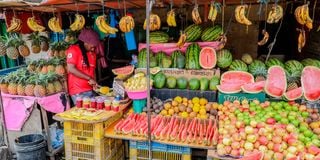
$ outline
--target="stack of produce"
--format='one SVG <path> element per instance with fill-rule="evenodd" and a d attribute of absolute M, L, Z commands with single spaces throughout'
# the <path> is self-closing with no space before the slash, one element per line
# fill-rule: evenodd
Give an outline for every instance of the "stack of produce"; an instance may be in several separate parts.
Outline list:
<path fill-rule="evenodd" d="M 151 121 L 151 135 L 154 140 L 170 141 L 179 143 L 196 144 L 210 146 L 216 145 L 217 131 L 217 120 L 213 119 L 204 120 L 195 118 L 191 119 L 187 118 L 187 119 L 175 117 L 167 117 L 160 115 L 152 116 Z M 146 137 L 148 131 L 147 116 L 140 114 L 135 114 L 131 113 L 129 116 L 124 119 L 122 119 L 115 125 L 114 129 L 117 134 L 129 135 L 134 136 L 141 136 Z"/>
<path fill-rule="evenodd" d="M 58 75 L 62 76 L 66 75 L 66 59 L 62 58 L 52 58 L 48 60 L 44 59 L 37 60 L 33 61 L 30 62 L 27 67 L 28 71 L 38 73 L 46 74 L 50 72 L 53 72 L 57 74 Z"/>
<path fill-rule="evenodd" d="M 128 78 L 126 82 L 124 82 L 124 86 L 127 91 L 134 91 L 132 92 L 139 91 L 143 91 L 147 90 L 147 79 L 144 73 L 137 73 L 132 76 L 133 77 Z M 150 81 L 151 84 L 150 85 L 152 86 L 152 81 Z"/>
<path fill-rule="evenodd" d="M 318 125 L 314 123 L 307 124 L 307 120 L 310 115 L 315 113 L 313 109 L 307 109 L 306 105 L 302 105 L 295 103 L 288 103 L 283 101 L 277 102 L 267 102 L 261 103 L 256 100 L 249 103 L 246 99 L 241 102 L 236 100 L 232 103 L 228 101 L 218 105 L 219 125 L 219 139 L 217 147 L 217 151 L 219 155 L 226 155 L 228 154 L 237 157 L 251 154 L 249 153 L 260 151 L 264 153 L 264 160 L 279 159 L 287 159 L 296 157 L 300 157 L 302 159 L 314 160 L 316 156 L 320 157 L 320 134 L 312 131 L 318 131 Z"/>
<path fill-rule="evenodd" d="M 13 33 L 15 34 L 11 34 L 8 38 L 8 36 L 0 38 L 0 55 L 2 56 L 6 55 L 11 59 L 16 59 L 21 55 L 22 57 L 26 57 L 30 55 L 30 50 L 26 43 L 22 38 L 21 34 Z"/>
<path fill-rule="evenodd" d="M 49 56 L 52 57 L 58 57 L 65 58 L 66 56 L 66 52 L 65 54 L 66 49 L 70 46 L 71 42 L 74 41 L 72 37 L 68 38 L 69 43 L 64 41 L 56 42 L 54 42 L 50 44 L 51 48 L 49 52 L 48 53 Z"/>
<path fill-rule="evenodd" d="M 50 41 L 48 37 L 44 36 L 39 34 L 39 32 L 35 32 L 31 33 L 28 37 L 28 40 L 32 41 L 31 42 L 31 52 L 35 54 L 37 54 L 41 52 L 42 51 L 46 52 L 47 51 L 49 50 L 49 41 Z"/>
<path fill-rule="evenodd" d="M 59 80 L 60 79 L 59 75 L 56 74 L 52 72 L 46 73 L 48 74 L 36 73 L 32 73 L 25 69 L 20 69 L 7 75 L 3 77 L 1 77 L 0 86 L 2 92 L 8 94 L 14 95 L 29 96 L 35 96 L 40 97 L 52 94 L 63 91 L 63 87 Z"/>
<path fill-rule="evenodd" d="M 189 81 L 184 77 L 174 78 L 176 77 L 170 76 L 165 77 L 167 76 L 162 72 L 159 72 L 156 74 L 152 76 L 153 81 L 154 83 L 154 87 L 158 89 L 166 88 L 171 89 L 177 88 L 178 89 L 185 89 L 196 90 L 205 91 L 209 90 L 213 91 L 217 90 L 217 86 L 219 83 L 219 71 L 210 79 L 206 79 L 208 78 L 203 77 L 199 79 L 195 78 L 191 78 Z"/>

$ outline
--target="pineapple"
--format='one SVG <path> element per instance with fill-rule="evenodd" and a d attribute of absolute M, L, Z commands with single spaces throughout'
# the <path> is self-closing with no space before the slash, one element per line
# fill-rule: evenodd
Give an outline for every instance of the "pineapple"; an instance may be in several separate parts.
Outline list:
<path fill-rule="evenodd" d="M 53 61 L 53 62 L 55 65 L 55 73 L 61 76 L 63 76 L 67 73 L 66 72 L 64 65 L 65 64 L 63 59 L 55 58 Z"/>
<path fill-rule="evenodd" d="M 24 40 L 22 38 L 20 34 L 17 39 L 18 47 L 19 54 L 23 57 L 26 57 L 30 55 L 30 51 L 28 46 L 26 45 Z"/>
<path fill-rule="evenodd" d="M 287 91 L 288 91 L 298 88 L 299 88 L 298 84 L 295 82 L 290 82 L 289 84 L 288 82 Z"/>
<path fill-rule="evenodd" d="M 2 38 L 0 38 L 0 56 L 4 56 L 6 53 L 6 44 L 4 39 Z"/>
<path fill-rule="evenodd" d="M 50 72 L 55 72 L 54 59 L 52 59 L 48 61 L 47 66 L 47 71 Z"/>
<path fill-rule="evenodd" d="M 42 73 L 41 75 L 40 73 L 39 78 L 36 79 L 36 84 L 34 88 L 34 95 L 37 97 L 42 97 L 46 95 L 47 93 L 45 81 L 45 77 Z"/>
<path fill-rule="evenodd" d="M 256 76 L 255 81 L 255 82 L 264 81 L 266 80 L 264 76 Z"/>
<path fill-rule="evenodd" d="M 33 61 L 29 62 L 29 63 L 27 67 L 27 70 L 31 72 L 34 72 L 36 69 L 36 64 L 37 62 L 36 61 Z"/>
<path fill-rule="evenodd" d="M 56 74 L 52 72 L 49 72 L 46 76 L 46 82 L 47 80 L 46 84 L 47 94 L 54 94 L 56 92 L 55 87 L 53 83 L 54 77 L 55 79 Z"/>
<path fill-rule="evenodd" d="M 12 95 L 17 95 L 17 78 L 18 80 L 16 73 L 12 73 L 14 74 L 9 75 L 9 82 L 8 89 L 8 93 Z"/>
<path fill-rule="evenodd" d="M 34 32 L 28 36 L 28 40 L 31 40 L 31 51 L 35 54 L 40 53 L 41 49 L 40 44 L 41 46 L 41 40 L 40 36 L 38 32 Z"/>
<path fill-rule="evenodd" d="M 56 93 L 57 92 L 62 92 L 63 91 L 63 87 L 61 83 L 57 77 L 53 80 L 53 84 L 55 88 Z"/>
<path fill-rule="evenodd" d="M 8 90 L 8 82 L 7 77 L 1 77 L 0 80 L 0 88 L 1 92 L 5 93 L 9 93 Z"/>
<path fill-rule="evenodd" d="M 36 76 L 32 75 L 34 76 L 31 76 L 27 79 L 26 84 L 27 84 L 25 88 L 25 95 L 30 96 L 34 96 L 34 92 L 35 82 Z"/>
<path fill-rule="evenodd" d="M 17 88 L 17 94 L 23 96 L 27 95 L 25 93 L 26 76 L 23 76 L 19 78 Z"/>
<path fill-rule="evenodd" d="M 13 46 L 8 46 L 6 50 L 7 56 L 11 59 L 17 59 L 19 55 L 19 53 L 18 49 Z"/>
<path fill-rule="evenodd" d="M 41 43 L 40 44 L 41 50 L 45 52 L 49 50 L 49 38 L 48 38 L 44 36 L 40 36 Z"/>

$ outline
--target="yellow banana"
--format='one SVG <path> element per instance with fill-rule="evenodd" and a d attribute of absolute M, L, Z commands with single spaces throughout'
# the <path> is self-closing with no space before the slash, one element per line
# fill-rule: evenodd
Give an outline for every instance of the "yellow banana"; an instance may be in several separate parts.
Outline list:
<path fill-rule="evenodd" d="M 313 25 L 312 26 L 313 21 L 310 16 L 309 13 L 309 9 L 308 4 L 304 4 L 302 8 L 303 8 L 302 13 L 302 17 L 304 21 L 305 22 L 308 29 L 312 29 Z"/>
<path fill-rule="evenodd" d="M 161 27 L 161 21 L 159 16 L 155 14 L 151 14 L 150 17 L 150 31 L 159 30 Z M 146 19 L 145 19 L 143 28 L 146 30 L 147 26 L 146 21 Z"/>
<path fill-rule="evenodd" d="M 49 20 L 48 25 L 49 29 L 54 32 L 63 32 L 61 27 L 60 24 L 59 19 L 57 17 L 53 17 Z"/>
<path fill-rule="evenodd" d="M 300 52 L 301 54 L 302 49 L 305 45 L 306 41 L 305 32 L 303 29 L 298 29 L 299 33 L 300 31 L 298 38 L 298 52 Z"/>
<path fill-rule="evenodd" d="M 227 38 L 226 35 L 223 34 L 220 38 L 218 48 L 217 46 L 217 50 L 219 50 L 223 49 L 227 42 Z"/>
<path fill-rule="evenodd" d="M 279 21 L 283 16 L 283 8 L 279 5 L 273 5 L 271 10 L 270 10 L 268 14 L 267 23 L 271 24 L 276 23 L 280 22 Z"/>
<path fill-rule="evenodd" d="M 320 31 L 320 25 L 317 30 L 317 32 Z"/>
<path fill-rule="evenodd" d="M 175 13 L 173 9 L 171 10 L 167 13 L 167 20 L 168 26 L 172 27 L 176 27 Z"/>
<path fill-rule="evenodd" d="M 114 34 L 119 31 L 118 30 L 118 29 L 112 27 L 107 24 L 105 20 L 105 16 L 101 15 L 103 16 L 98 16 L 95 22 L 97 26 L 100 31 L 106 34 Z"/>
<path fill-rule="evenodd" d="M 85 23 L 85 19 L 82 15 L 78 14 L 75 15 L 75 19 L 74 21 L 70 26 L 70 30 L 74 31 L 78 31 L 82 29 L 84 27 Z"/>
<path fill-rule="evenodd" d="M 235 11 L 235 15 L 236 21 L 240 23 L 240 24 L 244 24 L 248 26 L 248 25 L 252 25 L 252 23 L 246 16 L 246 10 L 248 7 L 248 5 L 240 5 L 236 7 Z"/>
<path fill-rule="evenodd" d="M 37 23 L 34 16 L 30 17 L 27 19 L 27 24 L 28 26 L 31 30 L 37 32 L 35 31 L 39 32 L 43 32 L 45 29 L 46 28 L 42 26 Z"/>
<path fill-rule="evenodd" d="M 125 16 L 121 18 L 119 24 L 120 30 L 123 32 L 129 32 L 134 29 L 135 24 L 134 23 L 134 19 L 130 16 Z"/>
<path fill-rule="evenodd" d="M 210 6 L 209 14 L 208 15 L 208 19 L 212 21 L 213 22 L 216 20 L 218 12 L 217 8 L 213 5 L 215 4 L 213 2 Z"/>
<path fill-rule="evenodd" d="M 195 24 L 201 24 L 202 22 L 198 9 L 198 6 L 196 5 L 193 10 L 192 13 L 192 19 Z"/>
<path fill-rule="evenodd" d="M 260 46 L 265 45 L 268 41 L 269 37 L 269 33 L 265 30 L 262 30 L 262 34 L 264 35 L 263 39 L 258 42 L 259 47 Z"/>
<path fill-rule="evenodd" d="M 177 47 L 182 48 L 184 45 L 186 41 L 187 35 L 185 33 L 181 33 L 181 34 L 177 43 Z"/>
<path fill-rule="evenodd" d="M 299 24 L 304 25 L 305 25 L 305 23 L 303 19 L 302 18 L 302 14 L 301 9 L 302 11 L 302 6 L 299 6 L 295 9 L 295 13 L 294 14 L 296 19 Z"/>
<path fill-rule="evenodd" d="M 16 32 L 20 31 L 22 23 L 22 21 L 20 19 L 13 17 L 10 22 L 10 24 L 8 28 L 7 27 L 7 32 Z"/>

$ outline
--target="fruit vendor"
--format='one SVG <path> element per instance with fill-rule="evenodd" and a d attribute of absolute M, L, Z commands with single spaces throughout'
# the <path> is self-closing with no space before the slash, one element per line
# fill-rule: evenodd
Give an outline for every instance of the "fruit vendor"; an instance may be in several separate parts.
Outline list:
<path fill-rule="evenodd" d="M 88 96 L 90 97 L 94 95 L 93 89 L 98 85 L 95 79 L 96 57 L 96 48 L 100 42 L 99 37 L 97 33 L 91 29 L 83 29 L 78 37 L 78 42 L 75 44 L 70 46 L 66 51 L 67 55 L 68 79 L 68 90 L 74 104 L 75 104 L 76 98 L 79 96 L 83 97 Z"/>

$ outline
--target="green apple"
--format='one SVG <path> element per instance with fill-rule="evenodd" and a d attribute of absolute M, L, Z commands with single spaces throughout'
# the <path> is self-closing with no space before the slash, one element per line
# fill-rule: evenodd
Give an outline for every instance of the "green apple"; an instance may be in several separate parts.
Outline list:
<path fill-rule="evenodd" d="M 304 142 L 305 140 L 305 136 L 303 134 L 299 134 L 299 135 L 298 137 L 299 141 Z"/>
<path fill-rule="evenodd" d="M 313 136 L 313 132 L 309 130 L 305 130 L 303 133 L 305 137 L 311 138 Z"/>
<path fill-rule="evenodd" d="M 307 118 L 309 115 L 309 113 L 307 112 L 303 112 L 301 113 L 302 117 Z"/>
<path fill-rule="evenodd" d="M 274 114 L 274 119 L 277 121 L 279 121 L 283 118 L 278 114 L 276 114 L 275 116 Z"/>
<path fill-rule="evenodd" d="M 296 119 L 297 118 L 291 115 L 290 116 L 289 114 L 288 119 L 290 122 Z"/>
<path fill-rule="evenodd" d="M 320 147 L 320 140 L 318 139 L 313 139 L 311 142 L 318 147 Z"/>
<path fill-rule="evenodd" d="M 300 123 L 299 121 L 295 119 L 296 120 L 294 120 L 290 122 L 296 127 L 298 127 Z"/>
<path fill-rule="evenodd" d="M 284 124 L 289 124 L 289 120 L 285 118 L 284 118 L 279 121 Z"/>
<path fill-rule="evenodd" d="M 303 125 L 299 127 L 300 134 L 301 133 L 303 133 L 307 130 L 309 129 L 305 126 Z"/>

